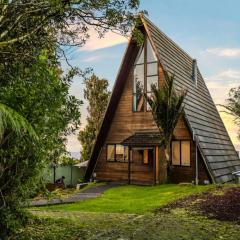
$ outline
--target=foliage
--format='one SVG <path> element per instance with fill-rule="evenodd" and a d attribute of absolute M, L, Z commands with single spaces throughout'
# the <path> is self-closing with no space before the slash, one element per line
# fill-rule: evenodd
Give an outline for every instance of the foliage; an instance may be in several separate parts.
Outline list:
<path fill-rule="evenodd" d="M 23 211 L 21 209 L 27 198 L 33 194 L 36 190 L 41 180 L 40 178 L 42 169 L 62 152 L 65 151 L 65 139 L 68 134 L 78 128 L 80 121 L 79 105 L 82 103 L 73 96 L 68 95 L 68 91 L 72 77 L 72 73 L 65 76 L 60 76 L 58 65 L 56 59 L 49 59 L 48 55 L 41 55 L 37 63 L 30 66 L 23 71 L 19 65 L 15 66 L 16 72 L 8 79 L 8 83 L 1 84 L 0 101 L 9 105 L 26 118 L 33 127 L 38 137 L 34 139 L 26 137 L 26 134 L 17 135 L 9 129 L 4 133 L 1 144 L 0 157 L 1 172 L 0 179 L 1 192 L 3 193 L 5 206 L 1 200 L 0 218 L 4 220 L 0 222 L 0 228 L 6 230 L 0 234 L 8 234 L 13 231 L 25 220 Z"/>
<path fill-rule="evenodd" d="M 165 150 L 165 155 L 167 163 L 163 161 L 158 165 L 162 168 L 160 175 L 164 177 L 161 178 L 161 182 L 165 182 L 167 177 L 167 167 L 170 163 L 170 146 L 172 139 L 174 130 L 180 118 L 183 113 L 184 106 L 183 104 L 185 97 L 187 93 L 185 90 L 177 93 L 174 89 L 174 81 L 175 77 L 174 75 L 170 75 L 164 70 L 164 75 L 166 83 L 163 88 L 159 89 L 154 85 L 151 86 L 153 93 L 151 97 L 145 96 L 149 105 L 150 105 L 153 117 L 156 124 L 162 136 L 162 144 Z"/>
<path fill-rule="evenodd" d="M 106 31 L 116 31 L 123 34 L 128 32 L 134 20 L 134 13 L 139 5 L 138 0 L 121 1 L 117 0 L 84 0 L 80 1 L 72 0 L 63 1 L 59 0 L 24 1 L 20 0 L 11 1 L 7 0 L 0 0 L 0 89 L 0 102 L 15 110 L 31 124 L 37 135 L 38 139 L 32 139 L 22 132 L 20 136 L 8 129 L 4 132 L 0 152 L 0 164 L 1 168 L 0 189 L 3 194 L 0 205 L 0 220 L 1 238 L 15 231 L 26 219 L 22 209 L 26 199 L 32 194 L 38 186 L 40 181 L 39 177 L 43 166 L 57 159 L 65 150 L 65 140 L 67 135 L 75 131 L 80 123 L 79 106 L 81 102 L 69 94 L 69 88 L 73 77 L 77 74 L 84 77 L 86 73 L 73 68 L 64 76 L 59 62 L 60 57 L 65 57 L 64 48 L 68 45 L 84 45 L 89 37 L 88 33 L 94 29 L 103 37 Z M 3 197 L 6 204 L 2 206 Z"/>
<path fill-rule="evenodd" d="M 199 193 L 206 190 L 212 186 L 196 186 L 188 185 L 184 186 L 171 184 L 161 184 L 163 185 L 152 186 L 154 187 L 146 186 L 132 186 L 134 185 L 122 186 L 113 188 L 106 191 L 101 198 L 99 198 L 81 202 L 77 202 L 73 204 L 68 204 L 51 206 L 43 207 L 37 209 L 46 210 L 69 211 L 96 212 L 121 213 L 133 213 L 142 214 L 154 211 L 155 209 L 172 201 L 178 198 L 192 194 Z"/>
<path fill-rule="evenodd" d="M 100 129 L 102 120 L 105 112 L 110 94 L 108 90 L 108 82 L 106 79 L 102 79 L 98 78 L 94 73 L 91 77 L 85 80 L 84 98 L 88 101 L 88 108 L 87 106 L 88 113 L 87 120 L 87 124 L 84 129 L 79 132 L 78 138 L 82 146 L 81 155 L 81 161 L 85 161 L 89 160 L 92 149 L 97 135 Z"/>
<path fill-rule="evenodd" d="M 234 88 L 230 89 L 229 94 L 229 96 L 227 100 L 225 105 L 220 105 L 225 108 L 226 111 L 225 112 L 231 115 L 235 118 L 235 122 L 239 125 L 240 125 L 240 87 L 236 88 Z M 240 139 L 240 132 L 238 136 Z"/>
<path fill-rule="evenodd" d="M 0 103 L 0 146 L 2 143 L 3 136 L 7 128 L 14 132 L 18 135 L 28 134 L 29 136 L 33 138 L 37 138 L 37 136 L 34 130 L 27 120 L 17 112 L 13 109 L 8 107 L 7 105 Z M 1 173 L 0 171 L 0 175 L 1 177 Z"/>
<path fill-rule="evenodd" d="M 79 160 L 74 158 L 70 156 L 68 155 L 70 154 L 63 154 L 61 155 L 60 155 L 56 162 L 58 163 L 56 164 L 59 164 L 63 166 L 72 165 L 76 164 L 80 161 Z"/>

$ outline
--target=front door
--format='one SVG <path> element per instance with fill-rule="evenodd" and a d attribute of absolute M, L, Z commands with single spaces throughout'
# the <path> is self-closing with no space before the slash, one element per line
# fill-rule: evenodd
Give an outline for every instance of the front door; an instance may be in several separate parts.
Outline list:
<path fill-rule="evenodd" d="M 155 149 L 152 147 L 132 147 L 131 149 L 129 167 L 129 183 L 131 182 L 132 183 L 153 184 L 154 174 L 153 169 L 155 158 Z"/>

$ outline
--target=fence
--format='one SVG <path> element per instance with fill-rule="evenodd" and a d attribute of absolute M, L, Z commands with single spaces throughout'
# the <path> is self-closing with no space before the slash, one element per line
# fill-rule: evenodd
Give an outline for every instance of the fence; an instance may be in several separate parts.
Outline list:
<path fill-rule="evenodd" d="M 55 168 L 55 179 L 61 178 L 63 176 L 65 177 L 64 182 L 67 187 L 67 185 L 71 185 L 75 186 L 78 182 L 78 181 L 84 177 L 85 169 L 86 168 L 80 168 L 75 166 L 69 165 L 65 166 L 59 166 Z M 47 168 L 44 174 L 44 178 L 47 182 L 54 183 L 54 168 L 52 167 L 48 167 L 50 168 Z"/>

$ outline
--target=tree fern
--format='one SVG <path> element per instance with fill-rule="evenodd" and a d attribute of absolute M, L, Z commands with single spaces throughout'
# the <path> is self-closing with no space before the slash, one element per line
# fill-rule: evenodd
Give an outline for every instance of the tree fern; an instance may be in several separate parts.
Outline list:
<path fill-rule="evenodd" d="M 2 103 L 0 103 L 0 140 L 2 140 L 5 130 L 8 128 L 15 132 L 17 135 L 21 135 L 27 133 L 30 137 L 35 138 L 37 138 L 37 136 L 33 128 L 26 118 L 23 117 L 23 116 L 13 109 Z"/>

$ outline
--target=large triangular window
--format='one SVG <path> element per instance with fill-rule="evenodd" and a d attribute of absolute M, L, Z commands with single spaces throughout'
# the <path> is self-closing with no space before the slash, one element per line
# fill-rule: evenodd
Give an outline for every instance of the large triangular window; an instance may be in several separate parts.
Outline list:
<path fill-rule="evenodd" d="M 133 111 L 136 112 L 150 111 L 150 108 L 145 99 L 144 94 L 151 96 L 152 92 L 151 91 L 151 87 L 153 84 L 157 86 L 159 81 L 158 74 L 158 63 L 157 59 L 150 42 L 148 38 L 146 36 L 144 43 L 140 48 L 135 61 L 134 66 L 133 89 Z"/>

